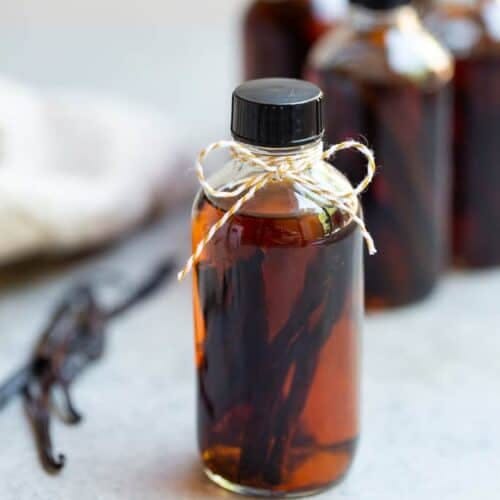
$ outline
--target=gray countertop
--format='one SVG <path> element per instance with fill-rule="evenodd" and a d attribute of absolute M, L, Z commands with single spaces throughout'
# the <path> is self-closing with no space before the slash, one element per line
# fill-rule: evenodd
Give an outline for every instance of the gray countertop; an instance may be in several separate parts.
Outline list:
<path fill-rule="evenodd" d="M 500 400 L 499 395 L 500 367 L 500 271 L 485 273 L 449 274 L 430 301 L 409 308 L 368 317 L 364 335 L 363 430 L 360 449 L 351 473 L 341 485 L 318 498 L 365 500 L 497 500 L 500 489 Z M 146 304 L 112 325 L 106 359 L 88 371 L 74 389 L 75 399 L 87 418 L 79 428 L 69 428 L 55 420 L 53 427 L 57 451 L 64 451 L 69 458 L 65 469 L 60 476 L 48 476 L 40 469 L 20 400 L 0 413 L 0 500 L 142 500 L 232 498 L 205 480 L 198 465 L 195 436 L 194 376 L 190 290 L 189 280 L 179 285 L 174 282 Z M 86 259 L 60 272 L 43 274 L 28 282 L 21 280 L 0 292 L 0 378 L 6 376 L 25 356 L 62 291 L 79 276 L 97 275 L 104 271 L 120 271 L 135 279 L 165 253 L 175 252 L 187 256 L 187 219 L 184 213 L 161 222 L 99 256 Z"/>

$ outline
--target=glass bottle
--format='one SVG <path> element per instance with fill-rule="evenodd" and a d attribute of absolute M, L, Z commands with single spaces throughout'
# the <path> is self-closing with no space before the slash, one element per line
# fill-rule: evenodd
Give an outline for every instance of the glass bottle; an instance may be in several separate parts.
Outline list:
<path fill-rule="evenodd" d="M 454 256 L 457 264 L 468 267 L 484 267 L 500 265 L 500 131 L 500 0 L 470 1 L 448 0 L 437 2 L 434 10 L 427 18 L 428 25 L 453 53 L 456 59 L 455 90 L 454 163 Z"/>
<path fill-rule="evenodd" d="M 194 314 L 198 387 L 198 433 L 200 450 L 206 473 L 217 484 L 232 491 L 261 495 L 310 493 L 325 488 L 343 477 L 352 461 L 358 437 L 358 341 L 363 313 L 363 268 L 362 239 L 359 228 L 349 216 L 317 199 L 289 181 L 276 181 L 266 186 L 220 229 L 204 249 L 194 268 Z M 259 158 L 274 158 L 322 152 L 321 91 L 313 84 L 287 79 L 266 79 L 244 83 L 233 95 L 233 137 Z M 214 198 L 201 190 L 193 206 L 192 236 L 194 249 L 215 223 L 221 219 L 236 199 Z M 229 189 L 252 168 L 244 161 L 233 159 L 213 175 L 211 184 L 220 190 Z M 324 187 L 333 182 L 344 189 L 349 187 L 349 180 L 321 159 L 308 173 Z"/>
<path fill-rule="evenodd" d="M 412 4 L 415 8 L 419 14 L 420 16 L 424 16 L 428 14 L 428 12 L 432 9 L 434 1 L 435 0 L 412 0 Z"/>
<path fill-rule="evenodd" d="M 335 25 L 344 13 L 346 0 L 256 0 L 251 5 L 245 16 L 244 26 L 245 74 L 246 79 L 253 79 L 271 77 L 278 77 L 301 78 L 304 65 L 310 48 L 317 39 L 329 28 Z"/>
<path fill-rule="evenodd" d="M 327 138 L 330 142 L 338 142 L 348 137 L 364 137 L 376 152 L 380 167 L 371 189 L 363 198 L 365 218 L 380 251 L 375 257 L 366 259 L 366 298 L 368 306 L 374 308 L 404 305 L 425 298 L 433 289 L 444 266 L 448 251 L 448 234 L 451 136 L 449 132 L 451 123 L 450 81 L 454 72 L 451 55 L 422 26 L 415 10 L 404 0 L 352 0 L 349 19 L 343 27 L 321 39 L 313 50 L 309 63 L 308 77 L 322 87 L 325 93 Z M 356 180 L 360 166 L 356 159 L 344 154 L 335 165 L 352 180 Z"/>

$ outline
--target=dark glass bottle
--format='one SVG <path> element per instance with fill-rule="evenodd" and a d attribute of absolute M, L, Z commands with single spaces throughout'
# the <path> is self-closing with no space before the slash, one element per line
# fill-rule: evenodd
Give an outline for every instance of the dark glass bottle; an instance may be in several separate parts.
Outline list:
<path fill-rule="evenodd" d="M 216 483 L 232 491 L 262 495 L 311 493 L 323 489 L 342 478 L 352 462 L 359 431 L 358 403 L 358 341 L 363 313 L 363 269 L 362 238 L 358 227 L 351 218 L 333 207 L 327 206 L 292 183 L 276 181 L 265 187 L 220 229 L 204 249 L 194 269 L 194 313 L 198 383 L 198 425 L 199 445 L 206 473 Z M 322 126 L 319 113 L 321 93 L 316 86 L 303 82 L 275 79 L 250 82 L 236 90 L 233 100 L 233 135 L 258 157 L 276 158 L 322 150 Z M 214 225 L 237 199 L 215 199 L 201 190 L 195 202 L 193 212 L 193 249 Z M 211 184 L 223 190 L 248 173 L 249 165 L 234 159 L 214 174 Z M 347 179 L 321 159 L 309 173 L 325 187 L 334 182 L 345 188 L 350 187 Z M 240 99 L 252 101 L 248 115 L 236 106 Z M 308 118 L 315 122 L 313 133 L 306 133 Z M 279 110 L 287 107 L 288 119 L 279 118 Z M 288 134 L 296 126 L 293 141 Z M 284 127 L 277 131 L 278 121 Z"/>
<path fill-rule="evenodd" d="M 301 78 L 304 65 L 310 48 L 319 37 L 338 22 L 345 10 L 345 0 L 258 0 L 252 3 L 247 13 L 244 22 L 245 74 L 246 79 L 273 77 Z"/>
<path fill-rule="evenodd" d="M 456 60 L 455 91 L 454 182 L 454 250 L 455 260 L 458 265 L 469 267 L 500 266 L 500 50 L 500 0 L 475 1 L 467 3 L 448 0 L 436 3 L 435 9 L 427 18 L 428 26 L 454 53 Z"/>
<path fill-rule="evenodd" d="M 433 6 L 434 0 L 413 0 L 412 3 L 415 8 L 420 15 L 423 16 L 427 15 L 432 8 Z"/>
<path fill-rule="evenodd" d="M 362 135 L 376 152 L 380 168 L 371 190 L 364 196 L 363 203 L 367 225 L 376 240 L 379 254 L 365 261 L 367 306 L 376 308 L 407 304 L 426 297 L 435 285 L 447 259 L 448 233 L 451 135 L 449 131 L 451 123 L 450 81 L 454 72 L 450 54 L 422 26 L 415 10 L 404 0 L 353 0 L 349 19 L 344 26 L 320 40 L 313 50 L 309 64 L 309 77 L 323 88 L 326 98 L 327 138 L 331 143 Z M 341 155 L 335 165 L 355 181 L 362 166 L 356 159 Z"/>

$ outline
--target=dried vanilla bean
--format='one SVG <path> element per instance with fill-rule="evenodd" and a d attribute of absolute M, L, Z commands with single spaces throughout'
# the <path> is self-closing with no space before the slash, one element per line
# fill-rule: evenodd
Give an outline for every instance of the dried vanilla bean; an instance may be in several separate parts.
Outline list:
<path fill-rule="evenodd" d="M 96 292 L 91 285 L 78 285 L 65 294 L 63 301 L 58 305 L 40 339 L 29 362 L 0 386 L 0 410 L 16 395 L 23 395 L 27 414 L 31 422 L 41 461 L 46 470 L 54 472 L 64 467 L 65 459 L 64 455 L 55 455 L 50 434 L 52 395 L 54 388 L 60 388 L 64 397 L 65 406 L 64 419 L 67 424 L 77 424 L 83 418 L 73 403 L 70 391 L 71 385 L 87 366 L 101 358 L 104 352 L 108 322 L 126 312 L 158 290 L 172 274 L 174 263 L 169 259 L 163 263 L 135 290 L 119 303 L 110 308 L 100 304 L 96 297 Z"/>

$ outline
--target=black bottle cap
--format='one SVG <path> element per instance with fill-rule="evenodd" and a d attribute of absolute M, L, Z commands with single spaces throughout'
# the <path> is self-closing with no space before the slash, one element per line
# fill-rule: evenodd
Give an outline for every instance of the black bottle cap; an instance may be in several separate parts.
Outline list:
<path fill-rule="evenodd" d="M 301 80 L 278 78 L 271 78 L 250 81 L 243 84 L 234 91 L 232 105 L 232 121 L 231 130 L 234 138 L 242 142 L 263 147 L 289 147 L 309 143 L 322 138 L 324 132 L 323 115 L 323 92 L 315 85 Z"/>
<path fill-rule="evenodd" d="M 380 11 L 381 10 L 389 10 L 398 7 L 410 4 L 412 0 L 349 0 L 352 5 L 360 6 L 368 9 Z"/>

